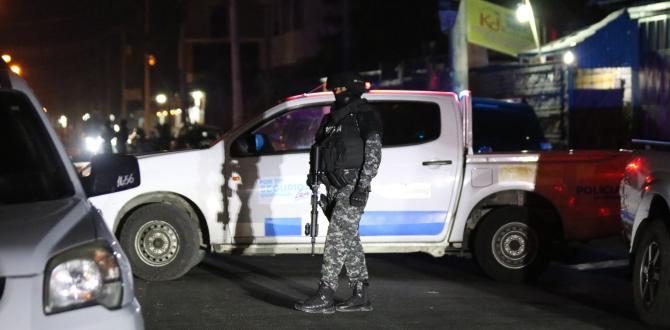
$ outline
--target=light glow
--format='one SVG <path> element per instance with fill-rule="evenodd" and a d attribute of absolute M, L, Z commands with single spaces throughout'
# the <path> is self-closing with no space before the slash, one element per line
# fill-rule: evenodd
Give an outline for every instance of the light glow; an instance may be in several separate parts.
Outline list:
<path fill-rule="evenodd" d="M 66 116 L 65 115 L 61 115 L 58 120 L 59 125 L 63 128 L 67 128 L 68 124 L 68 120 Z"/>
<path fill-rule="evenodd" d="M 161 93 L 157 95 L 156 94 L 155 101 L 159 104 L 165 104 L 167 101 L 167 96 L 165 94 Z"/>
<path fill-rule="evenodd" d="M 11 62 L 12 58 L 11 55 L 7 54 L 3 54 L 2 56 L 2 60 L 6 63 L 7 63 Z"/>
<path fill-rule="evenodd" d="M 526 4 L 521 3 L 517 7 L 516 12 L 516 16 L 517 20 L 521 23 L 526 23 L 530 21 L 532 19 L 533 15 L 531 7 Z"/>
<path fill-rule="evenodd" d="M 10 66 L 10 70 L 16 74 L 20 76 L 22 74 L 22 70 L 20 66 L 15 64 L 15 65 Z"/>
<path fill-rule="evenodd" d="M 626 165 L 626 171 L 632 172 L 636 171 L 640 168 L 641 164 L 641 160 L 640 158 L 636 158 L 636 159 L 630 162 Z"/>
<path fill-rule="evenodd" d="M 563 56 L 563 62 L 568 65 L 570 65 L 574 63 L 576 59 L 575 54 L 571 51 L 569 50 L 565 52 Z"/>
<path fill-rule="evenodd" d="M 99 136 L 94 137 L 88 136 L 85 138 L 85 146 L 88 151 L 95 154 L 99 152 L 100 152 L 104 140 Z"/>
<path fill-rule="evenodd" d="M 194 101 L 194 107 L 201 108 L 202 102 L 205 97 L 205 93 L 203 91 L 199 90 L 195 90 L 190 93 L 190 94 Z"/>

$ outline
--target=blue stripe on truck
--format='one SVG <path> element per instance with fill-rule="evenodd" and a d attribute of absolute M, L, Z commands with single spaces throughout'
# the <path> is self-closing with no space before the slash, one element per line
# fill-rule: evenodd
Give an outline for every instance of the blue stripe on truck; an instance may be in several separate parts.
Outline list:
<path fill-rule="evenodd" d="M 436 235 L 442 232 L 446 222 L 447 212 L 441 211 L 372 211 L 364 213 L 359 228 L 360 236 L 397 236 L 420 235 Z M 300 218 L 265 218 L 265 236 L 302 236 L 302 226 Z M 327 231 L 327 227 L 322 229 Z"/>
<path fill-rule="evenodd" d="M 301 225 L 301 218 L 265 218 L 265 236 L 302 236 Z"/>
<path fill-rule="evenodd" d="M 370 211 L 363 214 L 359 229 L 361 236 L 388 236 L 411 235 L 436 235 L 442 232 L 446 222 L 447 212 L 441 211 Z"/>

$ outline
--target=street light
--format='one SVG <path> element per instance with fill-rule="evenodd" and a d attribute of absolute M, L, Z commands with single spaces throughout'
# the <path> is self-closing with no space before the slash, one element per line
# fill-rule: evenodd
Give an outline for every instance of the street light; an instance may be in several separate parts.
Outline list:
<path fill-rule="evenodd" d="M 2 60 L 7 63 L 11 62 L 12 58 L 11 55 L 7 54 L 3 54 L 2 56 Z"/>
<path fill-rule="evenodd" d="M 67 128 L 68 122 L 68 120 L 66 116 L 65 115 L 61 115 L 58 120 L 58 122 L 63 129 Z"/>
<path fill-rule="evenodd" d="M 517 20 L 521 23 L 529 23 L 533 37 L 536 47 L 536 48 L 540 49 L 540 41 L 533 9 L 530 0 L 525 0 L 517 6 L 516 14 Z"/>
<path fill-rule="evenodd" d="M 18 75 L 20 75 L 22 74 L 22 70 L 20 66 L 15 64 L 10 66 L 10 70 Z"/>
<path fill-rule="evenodd" d="M 205 95 L 201 90 L 195 90 L 190 93 L 192 97 L 194 100 L 194 104 L 196 107 L 200 107 L 201 102 Z"/>
<path fill-rule="evenodd" d="M 570 49 L 563 54 L 563 61 L 566 65 L 570 65 L 574 63 L 576 59 L 576 56 Z"/>
<path fill-rule="evenodd" d="M 525 23 L 530 21 L 533 15 L 532 10 L 527 4 L 523 3 L 522 3 L 517 6 L 516 15 L 517 20 L 522 23 Z"/>
<path fill-rule="evenodd" d="M 156 59 L 155 55 L 151 54 L 149 54 L 147 60 L 148 65 L 151 66 L 155 66 L 156 64 Z"/>
<path fill-rule="evenodd" d="M 165 94 L 161 93 L 157 95 L 156 94 L 155 100 L 158 104 L 162 105 L 166 103 L 167 101 L 167 96 Z"/>

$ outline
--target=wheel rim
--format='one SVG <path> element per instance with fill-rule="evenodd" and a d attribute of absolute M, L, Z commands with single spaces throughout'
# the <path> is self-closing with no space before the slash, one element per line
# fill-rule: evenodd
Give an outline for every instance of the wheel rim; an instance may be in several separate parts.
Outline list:
<path fill-rule="evenodd" d="M 639 280 L 640 288 L 640 296 L 642 297 L 642 301 L 645 307 L 650 307 L 654 303 L 661 275 L 661 264 L 660 251 L 657 242 L 651 241 L 644 252 L 642 261 L 641 263 Z"/>
<path fill-rule="evenodd" d="M 180 245 L 179 237 L 174 227 L 165 221 L 158 220 L 154 220 L 148 222 L 141 226 L 135 238 L 135 248 L 141 260 L 145 263 L 152 266 L 157 267 L 165 266 L 175 260 L 176 256 L 179 251 Z"/>
<path fill-rule="evenodd" d="M 498 229 L 493 236 L 492 243 L 492 250 L 496 261 L 504 267 L 510 269 L 520 269 L 529 265 L 535 258 L 537 254 L 537 238 L 533 230 L 527 224 L 519 222 L 509 222 Z"/>

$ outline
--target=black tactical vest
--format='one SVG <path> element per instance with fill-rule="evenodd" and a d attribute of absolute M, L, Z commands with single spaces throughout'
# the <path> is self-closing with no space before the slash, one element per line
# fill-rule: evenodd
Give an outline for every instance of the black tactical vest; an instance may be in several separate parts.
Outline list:
<path fill-rule="evenodd" d="M 321 160 L 320 165 L 322 170 L 326 172 L 335 172 L 336 170 L 362 168 L 364 158 L 364 142 L 362 138 L 358 120 L 358 113 L 353 111 L 336 121 L 336 119 L 331 115 L 316 142 L 320 149 Z"/>

